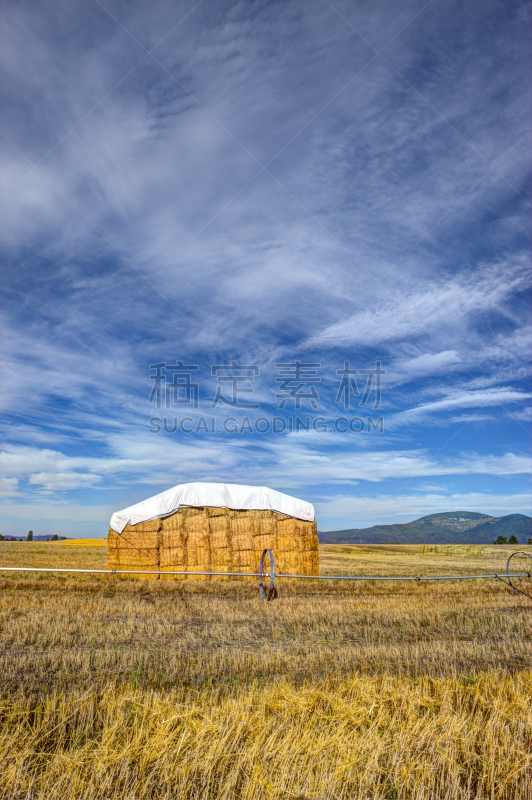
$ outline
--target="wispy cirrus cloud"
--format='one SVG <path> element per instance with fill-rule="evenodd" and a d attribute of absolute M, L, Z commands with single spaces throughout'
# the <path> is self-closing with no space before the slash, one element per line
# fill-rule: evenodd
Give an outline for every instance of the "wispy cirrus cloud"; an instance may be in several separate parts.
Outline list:
<path fill-rule="evenodd" d="M 442 341 L 456 337 L 457 327 L 465 331 L 474 316 L 483 313 L 510 313 L 505 306 L 513 293 L 524 290 L 529 285 L 529 275 L 526 263 L 521 259 L 516 263 L 503 263 L 488 265 L 480 272 L 459 275 L 444 281 L 438 280 L 399 294 L 392 300 L 387 298 L 376 308 L 366 311 L 357 311 L 347 318 L 327 328 L 323 332 L 309 340 L 309 345 L 331 347 L 353 343 L 377 344 L 437 333 Z M 437 354 L 421 356 L 408 362 L 405 367 L 411 371 L 423 371 L 436 369 L 442 365 L 459 361 L 459 353 L 454 349 Z"/>
<path fill-rule="evenodd" d="M 526 419 L 522 406 L 531 394 L 525 354 L 530 333 L 528 299 L 529 211 L 526 200 L 529 148 L 526 92 L 524 3 L 468 9 L 455 2 L 443 7 L 414 0 L 398 7 L 385 0 L 370 5 L 335 2 L 343 17 L 321 0 L 290 0 L 286 4 L 188 3 L 59 2 L 47 7 L 8 1 L 4 14 L 2 58 L 6 84 L 3 107 L 4 320 L 2 401 L 7 428 L 5 490 L 37 500 L 40 492 L 77 505 L 82 497 L 97 507 L 104 491 L 122 505 L 183 480 L 202 479 L 263 482 L 307 496 L 345 480 L 370 484 L 438 474 L 487 475 L 504 482 L 523 469 L 513 430 Z M 298 359 L 321 363 L 320 414 L 338 416 L 336 371 L 346 360 L 363 369 L 380 360 L 388 373 L 383 383 L 384 435 L 343 441 L 339 435 L 217 438 L 148 436 L 149 364 L 180 359 L 200 365 L 202 407 L 196 412 L 209 414 L 216 385 L 210 366 L 233 359 L 262 365 L 255 397 L 269 415 L 277 412 L 275 363 Z M 495 416 L 499 438 L 484 435 Z M 455 440 L 448 437 L 447 425 L 462 426 Z"/>
<path fill-rule="evenodd" d="M 350 527 L 370 527 L 374 525 L 391 524 L 385 521 L 406 522 L 413 518 L 441 512 L 456 511 L 472 511 L 497 516 L 517 513 L 530 514 L 530 496 L 526 493 L 512 495 L 475 492 L 467 493 L 436 494 L 432 492 L 421 496 L 409 494 L 367 496 L 353 496 L 337 495 L 317 504 L 318 510 L 324 518 L 329 519 L 335 527 L 329 526 L 329 530 L 341 529 L 342 524 L 356 520 L 360 525 Z M 379 514 L 374 514 L 373 509 L 379 509 Z"/>
<path fill-rule="evenodd" d="M 390 417 L 388 421 L 391 426 L 409 425 L 418 423 L 425 419 L 444 412 L 465 408 L 505 407 L 509 404 L 524 403 L 530 400 L 532 394 L 501 387 L 487 391 L 461 392 L 449 395 L 439 400 L 422 404 Z M 479 415 L 469 415 L 469 421 L 479 421 Z M 452 417 L 450 421 L 460 421 L 461 418 Z M 461 420 L 467 422 L 467 417 Z M 484 419 L 490 419 L 489 415 Z"/>

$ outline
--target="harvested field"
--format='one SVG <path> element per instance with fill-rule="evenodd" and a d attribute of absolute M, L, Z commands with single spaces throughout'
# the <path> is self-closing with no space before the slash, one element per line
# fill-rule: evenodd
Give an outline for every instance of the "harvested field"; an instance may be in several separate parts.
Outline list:
<path fill-rule="evenodd" d="M 102 546 L 107 547 L 107 538 L 101 538 L 99 539 L 73 539 L 61 540 L 61 544 L 67 545 L 88 546 Z"/>
<path fill-rule="evenodd" d="M 173 580 L 143 582 L 119 577 L 0 573 L 2 644 L 0 656 L 0 798 L 51 798 L 266 798 L 492 798 L 508 800 L 532 798 L 532 602 L 515 597 L 501 582 L 455 582 L 436 584 L 357 584 L 278 581 L 279 599 L 272 603 L 260 601 L 256 584 L 238 579 L 206 582 Z M 510 548 L 389 546 L 355 547 L 328 545 L 319 549 L 322 573 L 397 574 L 456 574 L 502 571 Z M 105 547 L 0 542 L 1 565 L 106 567 Z"/>

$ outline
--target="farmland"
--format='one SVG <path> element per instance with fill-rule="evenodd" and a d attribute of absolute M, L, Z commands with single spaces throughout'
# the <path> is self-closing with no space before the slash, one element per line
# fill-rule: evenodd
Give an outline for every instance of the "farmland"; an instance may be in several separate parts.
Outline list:
<path fill-rule="evenodd" d="M 532 601 L 514 596 L 502 582 L 454 582 L 433 584 L 278 582 L 279 598 L 271 604 L 260 601 L 255 581 L 141 581 L 125 577 L 0 573 L 1 634 L 0 673 L 0 798 L 7 798 L 194 798 L 501 798 L 532 798 Z M 487 546 L 324 546 L 320 550 L 321 573 L 379 575 L 501 573 L 511 548 Z M 0 543 L 1 565 L 19 565 L 106 568 L 106 550 L 102 547 L 49 543 L 4 543 Z"/>

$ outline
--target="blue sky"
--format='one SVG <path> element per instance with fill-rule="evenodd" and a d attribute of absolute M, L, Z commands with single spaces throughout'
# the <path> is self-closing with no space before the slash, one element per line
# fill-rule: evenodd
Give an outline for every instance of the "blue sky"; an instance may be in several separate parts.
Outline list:
<path fill-rule="evenodd" d="M 104 536 L 111 513 L 182 482 L 202 480 L 265 485 L 314 502 L 321 530 L 407 521 L 437 511 L 470 510 L 493 514 L 530 513 L 530 375 L 526 357 L 530 331 L 530 270 L 528 27 L 525 2 L 291 2 L 123 2 L 119 0 L 37 3 L 7 2 L 3 34 L 3 380 L 3 533 Z M 183 389 L 159 411 L 151 398 L 150 364 L 191 365 L 188 381 L 198 385 L 198 408 Z M 285 385 L 279 364 L 320 364 Z M 354 371 L 348 410 L 338 392 L 345 361 Z M 364 403 L 367 374 L 379 361 L 384 372 L 379 404 L 374 379 Z M 240 376 L 235 407 L 214 397 L 231 398 L 232 383 L 218 378 Z M 176 376 L 188 371 L 164 369 L 161 390 Z M 211 370 L 232 361 L 251 370 Z M 309 430 L 296 429 L 295 416 L 309 420 Z"/>

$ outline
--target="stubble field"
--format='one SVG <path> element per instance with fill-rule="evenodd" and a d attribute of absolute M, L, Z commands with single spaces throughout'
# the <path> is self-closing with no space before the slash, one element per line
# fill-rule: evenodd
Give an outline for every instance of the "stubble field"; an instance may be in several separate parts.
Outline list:
<path fill-rule="evenodd" d="M 260 600 L 255 581 L 142 581 L 120 577 L 0 573 L 0 797 L 10 800 L 56 798 L 147 800 L 158 798 L 358 798 L 394 799 L 465 798 L 524 799 L 532 797 L 532 601 L 514 596 L 501 581 L 432 583 L 346 583 L 278 581 L 279 598 L 270 604 Z M 502 573 L 510 547 L 340 546 L 321 547 L 321 573 L 374 575 Z M 0 565 L 106 567 L 105 547 L 1 542 Z"/>

